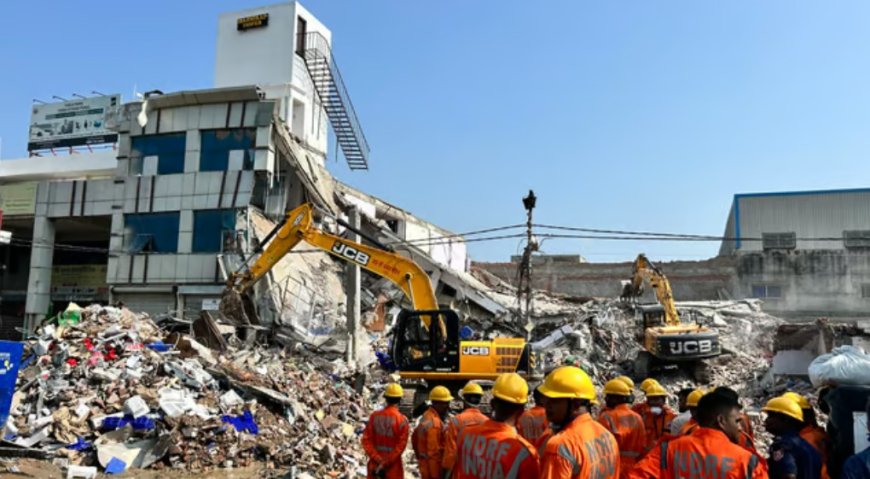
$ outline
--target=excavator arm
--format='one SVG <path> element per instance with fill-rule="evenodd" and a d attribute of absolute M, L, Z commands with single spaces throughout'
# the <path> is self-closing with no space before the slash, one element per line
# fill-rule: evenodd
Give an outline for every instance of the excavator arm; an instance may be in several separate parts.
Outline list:
<path fill-rule="evenodd" d="M 351 241 L 323 231 L 314 225 L 311 205 L 303 204 L 288 213 L 284 221 L 260 255 L 247 270 L 234 273 L 228 278 L 228 287 L 244 294 L 249 290 L 282 258 L 302 241 L 306 242 L 332 255 L 357 265 L 377 275 L 388 279 L 398 286 L 410 300 L 414 310 L 438 310 L 438 303 L 428 275 L 415 262 L 398 254 Z M 420 315 L 427 330 L 430 322 L 429 315 Z"/>
<path fill-rule="evenodd" d="M 670 284 L 667 278 L 664 274 L 661 269 L 647 259 L 645 255 L 641 253 L 638 256 L 634 264 L 634 272 L 630 283 L 626 285 L 623 297 L 637 297 L 641 295 L 643 291 L 643 284 L 645 280 L 649 281 L 655 292 L 658 301 L 664 309 L 665 324 L 669 326 L 677 326 L 681 324 L 680 318 L 676 308 Z"/>

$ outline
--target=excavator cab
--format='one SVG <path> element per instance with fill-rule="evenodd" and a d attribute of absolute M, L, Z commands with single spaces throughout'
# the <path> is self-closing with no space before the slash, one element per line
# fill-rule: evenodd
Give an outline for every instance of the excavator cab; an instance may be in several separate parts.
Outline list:
<path fill-rule="evenodd" d="M 459 368 L 459 318 L 456 311 L 443 309 L 441 310 L 420 311 L 402 310 L 399 314 L 393 334 L 391 357 L 401 372 L 457 372 Z M 430 324 L 429 328 L 425 328 L 424 321 Z"/>

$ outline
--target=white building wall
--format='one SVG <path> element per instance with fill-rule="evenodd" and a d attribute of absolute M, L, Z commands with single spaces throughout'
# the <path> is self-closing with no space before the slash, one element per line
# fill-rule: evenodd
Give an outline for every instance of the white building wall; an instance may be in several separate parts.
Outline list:
<path fill-rule="evenodd" d="M 759 238 L 764 233 L 783 233 L 794 232 L 798 238 L 843 238 L 843 230 L 870 230 L 870 190 L 869 191 L 844 192 L 747 196 L 738 195 L 735 199 L 734 216 L 739 218 L 739 237 L 744 238 Z M 797 249 L 803 250 L 814 249 L 825 249 L 836 250 L 844 248 L 842 241 L 797 241 Z M 763 250 L 762 241 L 741 241 L 738 249 L 742 252 Z"/>
<path fill-rule="evenodd" d="M 319 32 L 331 46 L 331 31 L 301 5 L 294 1 L 280 4 L 255 8 L 223 14 L 219 18 L 214 82 L 216 87 L 258 85 L 264 91 L 266 98 L 279 100 L 279 114 L 294 135 L 304 140 L 311 147 L 326 154 L 328 146 L 327 118 L 319 102 L 302 58 L 296 55 L 297 19 L 301 18 L 306 21 L 306 33 Z M 268 26 L 238 32 L 237 19 L 264 13 L 269 13 Z"/>

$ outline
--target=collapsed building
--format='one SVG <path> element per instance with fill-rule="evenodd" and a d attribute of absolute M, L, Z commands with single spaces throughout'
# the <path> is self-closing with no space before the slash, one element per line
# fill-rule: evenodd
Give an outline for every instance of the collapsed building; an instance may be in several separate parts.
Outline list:
<path fill-rule="evenodd" d="M 67 148 L 32 137 L 30 157 L 0 163 L 0 208 L 3 212 L 3 229 L 12 233 L 12 244 L 0 246 L 0 310 L 5 338 L 17 339 L 70 301 L 120 303 L 135 311 L 193 319 L 203 310 L 216 310 L 227 276 L 252 257 L 266 236 L 283 221 L 286 212 L 303 203 L 311 203 L 335 231 L 344 232 L 332 219 L 359 216 L 359 230 L 415 260 L 426 270 L 441 301 L 474 315 L 505 316 L 505 308 L 488 297 L 483 286 L 467 273 L 468 255 L 461 237 L 335 179 L 326 164 L 330 131 L 351 171 L 368 169 L 369 147 L 331 48 L 332 32 L 297 2 L 290 2 L 221 15 L 218 22 L 215 88 L 169 93 L 153 91 L 124 104 L 114 95 L 104 117 L 114 149 L 69 146 L 70 155 L 55 155 Z M 259 309 L 265 321 L 286 326 L 302 337 L 347 338 L 346 314 L 357 316 L 354 304 L 358 299 L 369 327 L 380 330 L 403 299 L 397 289 L 366 273 L 348 289 L 344 263 L 303 245 L 282 260 L 256 288 Z"/>

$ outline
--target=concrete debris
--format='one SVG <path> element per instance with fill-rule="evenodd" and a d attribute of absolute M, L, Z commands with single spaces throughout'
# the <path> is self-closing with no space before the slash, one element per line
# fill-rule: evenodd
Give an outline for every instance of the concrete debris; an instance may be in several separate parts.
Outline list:
<path fill-rule="evenodd" d="M 543 349 L 546 369 L 567 363 L 581 365 L 599 385 L 617 375 L 632 374 L 634 360 L 641 348 L 642 335 L 632 306 L 617 299 L 580 298 L 535 291 L 532 341 Z M 775 332 L 785 321 L 764 312 L 760 300 L 741 300 L 737 301 L 712 301 L 678 302 L 677 306 L 683 320 L 691 320 L 718 330 L 725 355 L 707 362 L 711 379 L 709 385 L 727 385 L 750 397 L 763 394 L 764 390 L 761 380 L 770 370 Z M 475 337 L 513 336 L 521 332 L 521 322 L 508 317 L 495 320 L 470 320 L 475 328 Z M 474 275 L 494 290 L 489 294 L 507 307 L 517 309 L 516 289 L 487 273 L 476 269 Z M 679 388 L 701 386 L 692 379 L 689 373 L 681 370 L 669 370 L 659 375 L 662 383 L 674 392 Z"/>
<path fill-rule="evenodd" d="M 43 326 L 27 344 L 9 422 L 4 433 L 14 444 L 39 450 L 65 460 L 70 477 L 89 477 L 96 465 L 106 472 L 120 472 L 136 468 L 173 469 L 197 471 L 262 464 L 269 468 L 295 468 L 298 473 L 317 477 L 351 477 L 366 461 L 358 441 L 358 430 L 373 407 L 368 398 L 377 397 L 341 360 L 329 361 L 300 347 L 292 351 L 278 347 L 255 346 L 240 348 L 238 339 L 217 340 L 212 326 L 211 344 L 224 351 L 210 350 L 185 334 L 163 332 L 149 317 L 122 309 L 94 305 L 81 310 L 81 320 L 74 324 Z"/>

